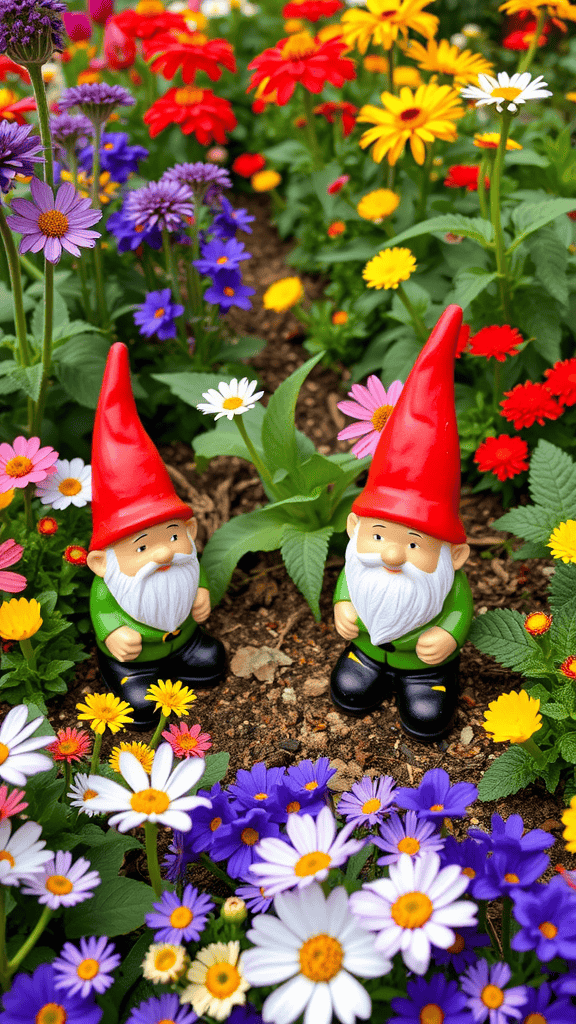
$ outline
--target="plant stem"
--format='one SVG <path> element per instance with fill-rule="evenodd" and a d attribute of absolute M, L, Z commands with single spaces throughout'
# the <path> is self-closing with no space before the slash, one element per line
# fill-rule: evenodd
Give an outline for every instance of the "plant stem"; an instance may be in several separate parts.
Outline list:
<path fill-rule="evenodd" d="M 420 195 L 418 205 L 416 210 L 415 219 L 416 223 L 426 218 L 426 208 L 428 195 L 430 184 L 430 175 L 432 166 L 433 154 L 433 142 L 426 149 L 426 154 L 424 163 L 421 170 L 420 187 Z"/>
<path fill-rule="evenodd" d="M 64 789 L 62 795 L 61 800 L 64 804 L 66 802 L 66 798 L 70 788 L 71 782 L 71 766 L 69 762 L 65 760 L 64 765 Z"/>
<path fill-rule="evenodd" d="M 15 327 L 18 343 L 21 366 L 25 367 L 30 365 L 30 351 L 28 346 L 26 322 L 24 308 L 22 282 L 20 268 L 20 264 L 16 247 L 12 234 L 7 224 L 3 208 L 0 206 L 0 231 L 4 245 L 8 262 L 12 292 Z"/>
<path fill-rule="evenodd" d="M 537 764 L 541 764 L 542 754 L 542 750 L 534 740 L 530 737 L 518 744 L 523 747 L 529 755 L 533 757 Z"/>
<path fill-rule="evenodd" d="M 503 901 L 502 912 L 502 929 L 501 933 L 502 947 L 502 958 L 507 961 L 510 954 L 510 934 L 512 901 L 510 897 L 505 897 Z"/>
<path fill-rule="evenodd" d="M 162 894 L 162 883 L 158 859 L 157 842 L 158 825 L 147 820 L 144 825 L 145 835 L 145 842 L 148 870 L 151 884 L 157 897 L 160 898 Z"/>
<path fill-rule="evenodd" d="M 394 75 L 397 53 L 396 44 L 395 42 L 389 52 L 388 63 L 388 81 L 390 93 L 395 94 Z"/>
<path fill-rule="evenodd" d="M 480 164 L 478 178 L 478 184 L 477 191 L 480 211 L 482 218 L 489 219 L 488 208 L 486 200 L 486 194 L 485 183 L 486 171 L 489 165 L 489 157 L 483 155 Z"/>
<path fill-rule="evenodd" d="M 77 264 L 80 278 L 84 311 L 86 319 L 92 323 L 92 312 L 90 295 L 88 289 L 85 265 L 81 255 Z M 73 180 L 74 188 L 78 191 L 78 163 L 74 149 L 68 150 L 68 159 Z"/>
<path fill-rule="evenodd" d="M 109 320 L 105 294 L 102 258 L 101 239 L 97 238 L 93 253 L 96 288 L 96 307 L 99 312 L 101 325 L 106 329 L 109 325 Z M 92 181 L 92 206 L 96 209 L 100 209 L 99 194 L 100 160 L 100 151 L 102 127 L 100 123 L 95 120 L 94 125 Z"/>
<path fill-rule="evenodd" d="M 321 169 L 324 165 L 322 156 L 322 152 L 319 145 L 315 126 L 314 103 L 311 92 L 304 88 L 304 109 L 306 121 L 306 132 L 314 169 L 317 170 Z"/>
<path fill-rule="evenodd" d="M 49 122 L 49 112 L 41 66 L 36 64 L 27 65 L 33 87 L 35 96 L 41 137 L 44 148 L 44 180 L 52 189 L 54 186 L 54 175 L 52 143 Z"/>
<path fill-rule="evenodd" d="M 164 227 L 162 230 L 163 254 L 164 252 L 166 274 L 171 282 L 174 302 L 178 302 L 182 299 L 177 273 L 176 267 L 170 242 L 170 236 L 168 230 Z M 178 335 L 185 349 L 187 349 L 187 337 L 182 315 L 176 319 Z"/>
<path fill-rule="evenodd" d="M 234 416 L 234 421 L 238 428 L 244 442 L 250 453 L 252 461 L 260 476 L 272 493 L 279 499 L 280 495 L 273 481 L 269 471 L 256 451 L 254 446 L 248 435 L 241 416 Z"/>
<path fill-rule="evenodd" d="M 214 876 L 222 881 L 234 892 L 236 888 L 236 883 L 222 870 L 212 861 L 206 853 L 202 853 L 200 859 L 202 863 Z"/>
<path fill-rule="evenodd" d="M 547 8 L 543 5 L 539 13 L 534 32 L 534 36 L 527 50 L 521 58 L 518 65 L 517 72 L 520 73 L 527 71 L 531 65 L 538 45 L 538 41 L 542 31 L 547 14 Z"/>
<path fill-rule="evenodd" d="M 19 641 L 21 650 L 27 662 L 32 669 L 36 669 L 36 655 L 29 638 L 26 638 Z"/>
<path fill-rule="evenodd" d="M 46 906 L 43 911 L 35 927 L 16 954 L 9 962 L 8 967 L 10 974 L 13 974 L 28 954 L 34 947 L 48 923 L 53 913 L 50 907 Z"/>
<path fill-rule="evenodd" d="M 494 162 L 492 177 L 490 185 L 490 214 L 494 232 L 495 253 L 502 312 L 505 322 L 508 318 L 508 310 L 507 273 L 502 226 L 501 222 L 500 199 L 501 180 L 504 156 L 512 115 L 507 110 L 502 113 L 502 120 L 499 144 Z"/>
<path fill-rule="evenodd" d="M 6 893 L 6 888 L 0 884 L 0 985 L 3 991 L 7 991 L 10 984 L 10 975 L 6 952 L 6 909 L 5 905 Z"/>
<path fill-rule="evenodd" d="M 400 283 L 397 288 L 397 294 L 407 310 L 410 316 L 416 333 L 422 344 L 425 344 L 428 339 L 428 331 L 422 319 L 414 308 L 405 291 Z"/>
<path fill-rule="evenodd" d="M 103 737 L 103 733 L 96 733 L 95 736 L 89 774 L 93 774 L 96 772 L 99 765 L 99 758 Z"/>
<path fill-rule="evenodd" d="M 160 720 L 151 740 L 149 744 L 151 749 L 155 750 L 160 740 L 162 732 L 166 726 L 169 717 L 161 713 Z"/>
<path fill-rule="evenodd" d="M 32 429 L 33 433 L 40 434 L 51 363 L 53 332 L 54 290 L 54 264 L 45 259 L 44 282 L 44 331 L 42 353 L 42 375 L 38 399 L 35 405 Z"/>

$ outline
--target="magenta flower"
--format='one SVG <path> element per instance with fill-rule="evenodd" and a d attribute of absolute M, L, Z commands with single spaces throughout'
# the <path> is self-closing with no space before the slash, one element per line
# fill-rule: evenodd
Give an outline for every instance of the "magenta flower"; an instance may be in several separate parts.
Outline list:
<path fill-rule="evenodd" d="M 40 441 L 39 437 L 33 437 L 28 440 L 22 436 L 17 436 L 12 446 L 6 442 L 0 443 L 0 494 L 15 488 L 24 488 L 29 483 L 37 483 L 43 480 L 55 471 L 55 464 L 58 458 L 58 453 L 48 446 L 40 448 Z"/>
<path fill-rule="evenodd" d="M 26 795 L 24 791 L 18 789 L 12 790 L 9 794 L 7 785 L 2 785 L 0 788 L 0 822 L 22 812 L 29 804 L 22 799 Z"/>
<path fill-rule="evenodd" d="M 358 458 L 374 454 L 382 432 L 403 389 L 403 383 L 399 380 L 392 382 L 387 392 L 377 375 L 369 375 L 366 386 L 353 384 L 347 398 L 355 400 L 339 402 L 337 408 L 346 415 L 354 417 L 358 422 L 349 425 L 337 434 L 339 441 L 357 437 L 362 438 L 350 450 Z"/>
<path fill-rule="evenodd" d="M 16 214 L 6 217 L 9 227 L 23 236 L 20 245 L 20 253 L 31 251 L 35 253 L 43 250 L 46 260 L 52 263 L 58 263 L 64 249 L 77 257 L 81 255 L 79 246 L 93 248 L 100 234 L 87 229 L 101 219 L 103 213 L 92 208 L 90 199 L 81 197 L 70 183 L 61 184 L 55 198 L 50 186 L 34 177 L 30 186 L 33 201 L 15 198 L 11 205 Z"/>
<path fill-rule="evenodd" d="M 176 757 L 188 758 L 193 757 L 204 757 L 207 750 L 211 747 L 210 734 L 201 732 L 201 727 L 198 723 L 190 728 L 186 722 L 179 722 L 178 725 L 170 725 L 169 730 L 162 733 L 163 738 L 169 743 Z"/>
<path fill-rule="evenodd" d="M 0 570 L 2 570 L 16 563 L 22 556 L 24 548 L 11 539 L 0 544 Z M 26 577 L 18 573 L 0 571 L 0 590 L 10 593 L 18 593 L 25 589 L 27 582 Z"/>

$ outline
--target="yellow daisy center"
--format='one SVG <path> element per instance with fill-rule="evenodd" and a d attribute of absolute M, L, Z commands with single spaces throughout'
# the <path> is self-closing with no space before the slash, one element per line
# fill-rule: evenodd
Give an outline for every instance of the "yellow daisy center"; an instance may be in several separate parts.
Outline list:
<path fill-rule="evenodd" d="M 304 31 L 293 35 L 287 40 L 282 49 L 281 55 L 284 60 L 292 60 L 296 61 L 308 57 L 316 51 L 317 47 L 313 39 L 308 32 Z"/>
<path fill-rule="evenodd" d="M 56 895 L 66 895 L 73 890 L 73 884 L 67 876 L 57 875 L 51 875 L 46 881 L 46 888 L 52 893 Z"/>
<path fill-rule="evenodd" d="M 553 939 L 557 935 L 558 929 L 554 924 L 548 921 L 544 921 L 541 925 L 537 926 L 546 939 Z"/>
<path fill-rule="evenodd" d="M 6 850 L 0 850 L 0 861 L 7 861 L 12 869 L 15 864 L 15 860 L 13 856 Z"/>
<path fill-rule="evenodd" d="M 238 409 L 243 403 L 243 399 L 235 396 L 225 399 L 222 405 L 223 409 L 232 410 Z"/>
<path fill-rule="evenodd" d="M 186 906 L 182 905 L 182 906 L 175 908 L 172 912 L 169 919 L 170 923 L 173 928 L 182 929 L 187 927 L 193 919 L 193 912 Z"/>
<path fill-rule="evenodd" d="M 443 1024 L 445 1017 L 443 1010 L 436 1004 L 431 1003 L 424 1006 L 420 1012 L 419 1020 L 421 1024 Z"/>
<path fill-rule="evenodd" d="M 206 978 L 204 983 L 209 992 L 215 997 L 221 999 L 226 999 L 236 991 L 241 981 L 240 975 L 235 966 L 225 961 L 211 965 L 207 971 Z"/>
<path fill-rule="evenodd" d="M 297 862 L 294 867 L 295 874 L 299 877 L 305 877 L 316 873 L 329 867 L 331 863 L 331 858 L 325 851 L 315 851 L 304 855 Z"/>
<path fill-rule="evenodd" d="M 163 307 L 158 307 L 156 311 L 154 313 L 154 318 L 158 319 L 164 316 L 165 314 L 165 308 Z"/>
<path fill-rule="evenodd" d="M 452 955 L 459 954 L 464 949 L 465 945 L 465 940 L 463 936 L 459 933 L 455 933 L 456 937 L 453 944 L 447 948 L 447 952 Z"/>
<path fill-rule="evenodd" d="M 45 235 L 52 238 L 60 238 L 66 234 L 69 226 L 68 218 L 60 211 L 54 209 L 41 212 L 38 218 L 38 229 Z"/>
<path fill-rule="evenodd" d="M 31 460 L 24 456 L 15 456 L 6 463 L 5 472 L 9 477 L 19 478 L 24 476 L 33 469 L 33 464 Z"/>
<path fill-rule="evenodd" d="M 413 891 L 400 896 L 391 907 L 391 916 L 400 927 L 410 929 L 420 928 L 430 917 L 433 911 L 433 903 L 426 894 L 417 891 Z"/>
<path fill-rule="evenodd" d="M 176 89 L 174 97 L 175 101 L 178 105 L 191 105 L 201 102 L 203 97 L 203 90 L 190 85 Z"/>
<path fill-rule="evenodd" d="M 492 90 L 490 95 L 495 98 L 500 98 L 511 101 L 515 99 L 521 94 L 522 90 L 515 87 L 510 86 L 508 87 L 499 87 Z"/>
<path fill-rule="evenodd" d="M 344 955 L 340 942 L 327 934 L 319 934 L 306 941 L 301 948 L 299 956 L 301 972 L 312 981 L 316 983 L 329 981 L 337 975 L 341 968 Z"/>
<path fill-rule="evenodd" d="M 418 852 L 420 848 L 420 843 L 416 838 L 407 836 L 400 841 L 397 845 L 398 852 L 406 853 L 411 856 Z"/>
<path fill-rule="evenodd" d="M 362 807 L 363 814 L 371 814 L 376 812 L 380 809 L 382 805 L 380 800 L 374 797 L 365 802 Z"/>
<path fill-rule="evenodd" d="M 371 417 L 371 422 L 375 430 L 380 431 L 383 429 L 390 416 L 394 406 L 386 405 L 378 408 Z"/>
<path fill-rule="evenodd" d="M 42 1006 L 35 1016 L 35 1024 L 65 1024 L 68 1018 L 68 1014 L 62 1005 L 54 1003 L 49 1003 Z"/>
<path fill-rule="evenodd" d="M 80 481 L 75 478 L 68 477 L 60 482 L 58 489 L 64 496 L 72 496 L 78 494 L 82 488 Z"/>
<path fill-rule="evenodd" d="M 98 795 L 96 790 L 91 789 L 86 789 L 83 794 L 82 799 L 85 803 L 86 802 L 94 798 Z"/>
<path fill-rule="evenodd" d="M 73 753 L 77 751 L 79 746 L 78 741 L 74 739 L 67 739 L 59 742 L 59 752 L 63 754 L 69 754 Z"/>
<path fill-rule="evenodd" d="M 150 814 L 155 813 L 157 814 L 162 813 L 168 809 L 170 802 L 168 795 L 163 791 L 152 788 L 148 788 L 134 793 L 130 800 L 130 804 L 133 810 L 139 813 Z"/>
<path fill-rule="evenodd" d="M 9 748 L 5 744 L 0 742 L 0 766 L 4 763 L 8 757 L 10 753 Z"/>
<path fill-rule="evenodd" d="M 164 948 L 156 953 L 154 960 L 154 966 L 157 971 L 164 972 L 171 969 L 176 964 L 177 958 L 176 952 L 170 948 Z"/>
<path fill-rule="evenodd" d="M 502 1004 L 504 1000 L 504 994 L 500 988 L 492 984 L 489 984 L 482 989 L 481 998 L 484 1005 L 490 1009 L 498 1009 Z"/>
<path fill-rule="evenodd" d="M 226 286 L 223 290 L 224 295 L 230 297 L 234 296 L 235 292 L 235 291 L 232 287 L 228 286 Z"/>
<path fill-rule="evenodd" d="M 519 877 L 514 873 L 507 873 L 503 876 L 505 881 L 510 884 L 515 884 L 519 883 Z"/>
<path fill-rule="evenodd" d="M 308 791 L 312 791 L 317 788 L 318 788 L 318 783 L 315 781 L 310 781 L 304 785 L 304 788 Z"/>
<path fill-rule="evenodd" d="M 249 827 L 244 829 L 241 834 L 241 840 L 245 845 L 250 846 L 254 846 L 258 842 L 259 838 L 259 833 L 254 829 Z"/>
<path fill-rule="evenodd" d="M 90 980 L 98 974 L 100 967 L 98 961 L 92 958 L 87 958 L 80 963 L 77 968 L 77 975 L 83 980 Z"/>
<path fill-rule="evenodd" d="M 183 749 L 193 749 L 197 747 L 198 743 L 197 739 L 189 734 L 183 734 L 178 738 L 178 742 L 179 746 Z"/>
<path fill-rule="evenodd" d="M 144 17 L 151 17 L 161 15 L 164 11 L 164 6 L 161 0 L 139 0 L 135 9 L 137 14 Z"/>

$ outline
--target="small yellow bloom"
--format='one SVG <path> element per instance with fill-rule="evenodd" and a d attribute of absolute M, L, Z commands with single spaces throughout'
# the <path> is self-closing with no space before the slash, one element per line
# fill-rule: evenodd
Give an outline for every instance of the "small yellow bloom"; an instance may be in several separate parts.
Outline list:
<path fill-rule="evenodd" d="M 192 690 L 184 686 L 180 680 L 173 682 L 169 680 L 163 681 L 159 679 L 157 684 L 153 684 L 148 688 L 145 699 L 156 702 L 154 710 L 161 710 L 162 714 L 167 717 L 173 712 L 179 716 L 187 716 L 192 703 L 197 699 Z"/>
<path fill-rule="evenodd" d="M 362 218 L 377 224 L 381 222 L 395 212 L 400 202 L 400 197 L 390 189 L 382 188 L 370 192 L 361 198 L 357 205 L 357 212 Z"/>
<path fill-rule="evenodd" d="M 404 51 L 406 56 L 415 61 L 420 69 L 453 76 L 455 82 L 462 85 L 469 84 L 477 85 L 477 77 L 480 73 L 489 75 L 493 74 L 494 66 L 480 54 L 476 54 L 467 49 L 462 50 L 445 39 L 440 40 L 430 39 L 426 47 L 415 40 L 411 40 L 409 45 Z"/>
<path fill-rule="evenodd" d="M 250 180 L 254 191 L 259 192 L 265 192 L 270 191 L 277 187 L 281 181 L 281 176 L 277 171 L 270 169 L 265 169 L 253 174 Z"/>
<path fill-rule="evenodd" d="M 339 24 L 329 24 L 320 29 L 316 34 L 316 38 L 322 42 L 326 42 L 332 39 L 338 38 L 342 38 L 342 26 Z"/>
<path fill-rule="evenodd" d="M 557 559 L 561 559 L 566 564 L 576 562 L 576 521 L 572 520 L 567 520 L 554 529 L 546 545 L 550 548 L 552 556 Z"/>
<path fill-rule="evenodd" d="M 180 995 L 180 1003 L 190 1003 L 198 1016 L 207 1014 L 220 1022 L 229 1016 L 234 1005 L 244 1005 L 246 1000 L 246 991 L 250 986 L 243 976 L 239 960 L 240 946 L 238 940 L 225 943 L 212 943 L 199 950 L 187 973 L 187 979 L 191 983 Z"/>
<path fill-rule="evenodd" d="M 563 823 L 566 827 L 563 836 L 566 843 L 567 852 L 576 853 L 576 795 L 571 799 L 570 807 L 565 810 L 561 819 Z"/>
<path fill-rule="evenodd" d="M 575 102 L 576 102 L 576 92 L 572 91 L 565 94 L 565 98 L 570 101 Z"/>
<path fill-rule="evenodd" d="M 268 288 L 263 297 L 263 304 L 264 308 L 272 310 L 278 313 L 284 312 L 291 308 L 303 298 L 304 292 L 302 284 L 299 278 L 295 277 L 288 277 L 275 282 Z"/>
<path fill-rule="evenodd" d="M 113 734 L 123 729 L 127 724 L 132 724 L 133 720 L 130 716 L 134 709 L 126 702 L 108 692 L 104 694 L 99 693 L 87 694 L 84 704 L 80 703 L 76 705 L 76 709 L 81 712 L 77 719 L 88 721 L 93 731 L 99 734 L 103 734 L 107 726 Z"/>
<path fill-rule="evenodd" d="M 485 713 L 483 727 L 487 733 L 493 733 L 493 742 L 502 742 L 523 743 L 542 727 L 542 719 L 539 713 L 540 705 L 539 699 L 530 697 L 524 689 L 517 693 L 502 694 L 497 700 L 491 702 L 488 709 Z"/>
<path fill-rule="evenodd" d="M 120 774 L 119 759 L 121 752 L 128 751 L 134 755 L 148 774 L 151 772 L 154 756 L 154 752 L 148 745 L 143 742 L 136 741 L 128 742 L 122 740 L 118 746 L 113 747 L 109 760 L 110 767 L 116 772 Z"/>
<path fill-rule="evenodd" d="M 416 267 L 416 262 L 415 258 L 409 249 L 395 247 L 380 252 L 366 264 L 362 275 L 368 286 L 378 289 L 396 289 L 401 281 L 408 280 Z"/>
<path fill-rule="evenodd" d="M 576 6 L 572 5 L 566 0 L 506 0 L 506 2 L 499 6 L 499 10 L 505 13 L 509 16 L 526 10 L 536 18 L 544 6 L 547 10 L 548 17 L 565 19 L 575 21 L 576 19 Z"/>
<path fill-rule="evenodd" d="M 15 493 L 15 489 L 13 488 L 0 494 L 0 512 L 6 508 L 10 505 L 14 497 Z"/>
<path fill-rule="evenodd" d="M 476 133 L 473 139 L 473 143 L 477 148 L 497 150 L 500 140 L 500 133 L 496 132 L 488 132 L 486 133 Z M 522 145 L 509 137 L 506 142 L 506 150 L 522 150 Z"/>
<path fill-rule="evenodd" d="M 186 970 L 190 962 L 185 948 L 180 945 L 165 943 L 155 943 L 150 946 L 141 966 L 144 978 L 156 984 L 167 984 L 178 981 Z"/>
<path fill-rule="evenodd" d="M 549 630 L 552 624 L 552 616 L 542 612 L 535 612 L 530 614 L 525 618 L 524 627 L 529 634 L 536 637 L 543 635 Z"/>
<path fill-rule="evenodd" d="M 0 607 L 0 637 L 6 640 L 20 641 L 32 637 L 42 626 L 41 607 L 37 600 L 22 598 L 14 598 L 9 601 L 4 601 Z"/>

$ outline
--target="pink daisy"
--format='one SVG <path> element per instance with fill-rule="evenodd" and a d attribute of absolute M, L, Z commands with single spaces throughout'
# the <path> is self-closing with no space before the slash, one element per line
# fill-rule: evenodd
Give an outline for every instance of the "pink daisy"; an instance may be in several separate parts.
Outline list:
<path fill-rule="evenodd" d="M 60 185 L 55 198 L 51 186 L 33 177 L 30 187 L 33 201 L 15 198 L 11 204 L 15 214 L 6 218 L 10 228 L 23 236 L 20 245 L 20 253 L 43 251 L 47 262 L 58 263 L 64 249 L 77 257 L 81 255 L 79 246 L 93 248 L 100 234 L 88 229 L 102 218 L 102 213 L 91 206 L 91 200 L 78 194 L 71 183 Z"/>
<path fill-rule="evenodd" d="M 58 458 L 58 454 L 52 447 L 40 447 L 40 441 L 39 437 L 33 437 L 28 440 L 23 436 L 17 436 L 12 446 L 6 442 L 0 443 L 0 494 L 15 488 L 24 488 L 29 483 L 37 483 L 44 479 L 55 471 L 55 464 Z"/>
<path fill-rule="evenodd" d="M 370 375 L 367 380 L 367 386 L 353 384 L 347 398 L 355 400 L 338 402 L 338 409 L 346 415 L 354 417 L 358 422 L 351 424 L 338 433 L 338 440 L 344 440 L 357 437 L 362 437 L 350 450 L 358 458 L 374 454 L 382 432 L 403 389 L 403 383 L 399 380 L 392 382 L 387 392 L 377 375 Z"/>
<path fill-rule="evenodd" d="M 178 725 L 171 724 L 168 731 L 163 732 L 162 736 L 170 745 L 176 757 L 204 757 L 205 753 L 212 745 L 209 734 L 200 732 L 201 727 L 198 723 L 190 728 L 187 723 L 179 722 Z"/>
<path fill-rule="evenodd" d="M 0 787 L 0 822 L 14 815 L 19 813 L 28 807 L 28 803 L 21 800 L 25 795 L 25 791 L 16 789 L 9 793 L 6 784 Z"/>
<path fill-rule="evenodd" d="M 24 549 L 21 545 L 16 543 L 12 538 L 0 544 L 0 570 L 4 569 L 8 566 L 15 564 L 22 556 Z M 26 577 L 18 573 L 0 571 L 0 590 L 10 593 L 18 593 L 25 589 L 27 582 Z"/>

